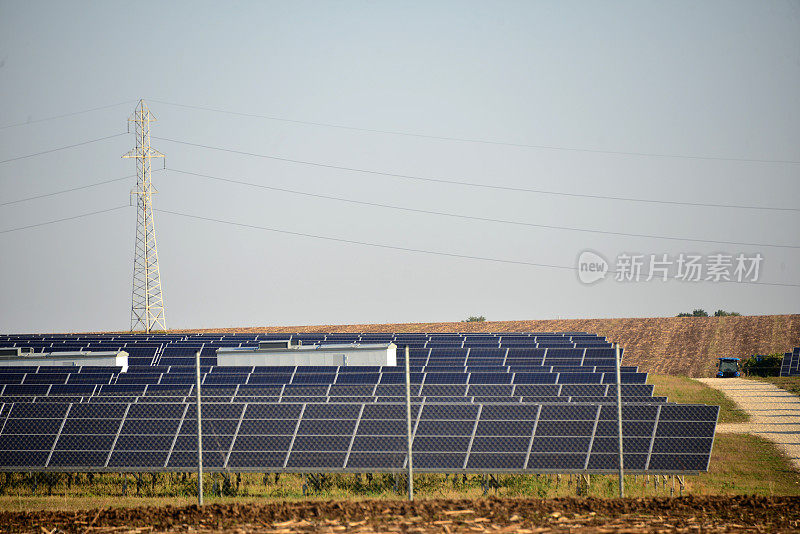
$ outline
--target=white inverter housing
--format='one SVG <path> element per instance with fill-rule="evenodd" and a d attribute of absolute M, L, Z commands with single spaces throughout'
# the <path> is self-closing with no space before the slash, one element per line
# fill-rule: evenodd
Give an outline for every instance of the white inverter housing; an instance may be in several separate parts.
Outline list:
<path fill-rule="evenodd" d="M 222 347 L 217 350 L 217 366 L 223 366 L 390 366 L 397 366 L 396 345 L 392 343 L 384 344 L 332 344 L 310 345 L 294 345 L 287 340 L 286 342 L 273 341 L 263 344 L 258 348 L 230 348 Z"/>
<path fill-rule="evenodd" d="M 25 352 L 16 348 L 4 348 L 0 353 L 0 367 L 39 366 L 61 366 L 66 367 L 89 366 L 106 366 L 121 367 L 124 373 L 128 368 L 128 353 L 124 351 L 100 351 L 96 352 L 84 351 L 73 351 L 42 353 Z"/>

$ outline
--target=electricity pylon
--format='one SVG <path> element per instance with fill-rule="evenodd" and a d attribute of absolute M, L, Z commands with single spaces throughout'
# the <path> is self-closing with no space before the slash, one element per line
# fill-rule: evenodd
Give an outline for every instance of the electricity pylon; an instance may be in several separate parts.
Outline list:
<path fill-rule="evenodd" d="M 151 158 L 164 158 L 164 155 L 150 146 L 150 130 L 149 123 L 156 120 L 143 100 L 140 100 L 133 115 L 127 121 L 135 123 L 136 147 L 121 157 L 136 159 L 137 181 L 136 187 L 130 194 L 136 196 L 137 208 L 137 218 L 131 314 L 131 332 L 139 329 L 149 333 L 153 330 L 166 330 L 165 312 L 160 278 L 152 200 Z"/>

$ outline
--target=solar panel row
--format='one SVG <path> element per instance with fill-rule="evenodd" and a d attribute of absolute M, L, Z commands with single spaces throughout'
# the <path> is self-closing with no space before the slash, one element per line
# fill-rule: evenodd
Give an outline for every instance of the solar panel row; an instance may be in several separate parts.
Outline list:
<path fill-rule="evenodd" d="M 414 463 L 420 471 L 607 472 L 617 468 L 614 353 L 604 338 L 585 333 L 409 334 L 282 334 L 260 334 L 33 336 L 0 336 L 0 346 L 24 346 L 39 351 L 124 349 L 130 354 L 128 373 L 116 368 L 0 368 L 0 470 L 134 471 L 187 470 L 197 465 L 193 354 L 202 351 L 204 461 L 207 469 L 250 471 L 400 471 L 406 462 L 405 377 L 400 367 L 216 367 L 217 347 L 256 347 L 261 340 L 292 338 L 307 343 L 389 342 L 411 346 Z M 718 408 L 669 404 L 664 397 L 653 397 L 653 388 L 634 366 L 623 371 L 623 421 L 626 468 L 632 472 L 689 473 L 707 469 Z"/>
<path fill-rule="evenodd" d="M 432 402 L 616 402 L 616 385 L 577 384 L 545 385 L 538 384 L 506 385 L 425 385 L 413 384 L 411 388 L 412 398 L 426 399 Z M 203 398 L 219 402 L 239 399 L 278 402 L 296 402 L 296 398 L 311 399 L 321 402 L 387 402 L 404 401 L 405 385 L 383 385 L 265 386 L 239 385 L 231 387 L 217 385 L 203 388 Z M 6 385 L 0 394 L 0 402 L 36 402 L 50 398 L 62 401 L 66 396 L 74 400 L 70 402 L 103 402 L 124 395 L 134 402 L 158 401 L 168 396 L 172 402 L 182 402 L 193 393 L 193 385 L 162 385 L 145 386 L 119 385 L 77 385 L 49 386 L 49 390 L 45 390 L 44 386 Z M 623 384 L 622 396 L 625 402 L 666 402 L 666 397 L 652 397 L 653 386 L 646 384 Z"/>
<path fill-rule="evenodd" d="M 555 372 L 536 371 L 498 372 L 467 372 L 462 370 L 451 372 L 411 372 L 411 383 L 428 385 L 441 384 L 517 384 L 614 384 L 616 380 L 614 373 L 583 372 L 579 370 Z M 205 375 L 201 378 L 204 384 L 215 385 L 281 385 L 285 384 L 298 385 L 323 384 L 349 385 L 358 384 L 396 384 L 405 382 L 405 375 L 401 372 L 389 372 L 376 368 L 376 372 L 360 373 L 318 372 L 305 372 L 265 373 L 244 374 L 240 373 Z M 129 372 L 112 380 L 112 376 L 103 374 L 69 374 L 59 375 L 52 373 L 0 373 L 0 385 L 40 385 L 46 393 L 48 385 L 103 384 L 120 388 L 124 384 L 132 386 L 154 384 L 194 384 L 195 376 L 190 373 L 166 373 L 158 377 Z M 647 377 L 646 373 L 622 373 L 623 384 L 645 383 Z"/>
<path fill-rule="evenodd" d="M 412 405 L 414 465 L 420 471 L 608 472 L 616 469 L 616 407 L 596 405 L 510 404 L 431 405 Z M 270 471 L 305 471 L 312 469 L 362 471 L 397 471 L 405 468 L 405 406 L 401 404 L 274 404 L 224 403 L 203 406 L 204 464 L 210 470 Z M 192 403 L 102 404 L 13 404 L 6 413 L 0 438 L 0 470 L 40 469 L 84 471 L 186 470 L 196 464 L 196 415 Z M 706 470 L 719 407 L 692 405 L 660 405 L 630 404 L 623 406 L 626 469 L 630 472 L 691 473 Z"/>

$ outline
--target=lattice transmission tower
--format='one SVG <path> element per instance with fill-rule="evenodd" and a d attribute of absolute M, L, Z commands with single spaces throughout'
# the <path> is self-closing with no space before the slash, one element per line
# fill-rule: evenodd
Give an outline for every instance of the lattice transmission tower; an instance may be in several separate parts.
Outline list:
<path fill-rule="evenodd" d="M 142 330 L 149 333 L 154 330 L 166 330 L 165 311 L 160 276 L 152 201 L 153 192 L 151 172 L 151 158 L 165 158 L 164 154 L 150 147 L 150 123 L 156 120 L 143 100 L 140 100 L 133 114 L 127 121 L 135 123 L 136 147 L 121 157 L 136 159 L 137 181 L 136 188 L 130 193 L 136 197 L 137 207 L 137 219 L 133 279 L 131 318 L 131 331 Z"/>

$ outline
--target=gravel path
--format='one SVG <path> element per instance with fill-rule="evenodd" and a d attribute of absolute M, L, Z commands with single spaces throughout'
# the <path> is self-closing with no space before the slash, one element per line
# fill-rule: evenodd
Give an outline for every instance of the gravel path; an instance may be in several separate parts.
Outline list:
<path fill-rule="evenodd" d="M 798 470 L 800 470 L 800 398 L 769 383 L 739 378 L 700 378 L 699 381 L 722 392 L 749 414 L 751 421 L 746 423 L 730 423 L 717 425 L 717 432 L 726 433 L 751 433 L 773 441 L 786 453 Z"/>

